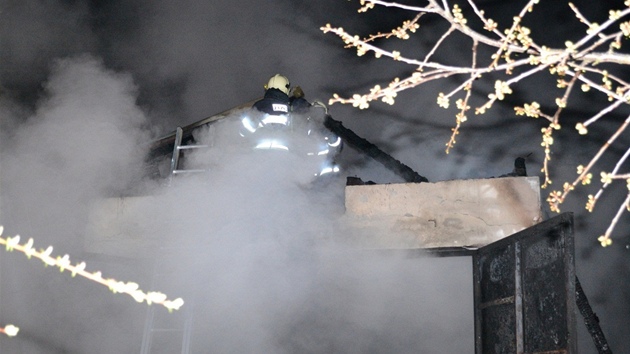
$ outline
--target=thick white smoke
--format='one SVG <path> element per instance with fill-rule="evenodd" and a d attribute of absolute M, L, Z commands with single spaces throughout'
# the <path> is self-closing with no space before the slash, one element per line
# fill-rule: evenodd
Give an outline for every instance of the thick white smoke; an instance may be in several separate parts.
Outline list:
<path fill-rule="evenodd" d="M 56 63 L 51 76 L 45 86 L 45 96 L 41 99 L 36 111 L 21 124 L 3 132 L 2 151 L 3 180 L 2 185 L 4 211 L 8 217 L 5 222 L 9 228 L 27 234 L 38 234 L 44 230 L 51 235 L 71 234 L 80 230 L 84 224 L 85 208 L 92 199 L 123 190 L 139 174 L 144 152 L 138 148 L 143 143 L 148 142 L 149 134 L 142 128 L 146 123 L 146 118 L 135 103 L 135 87 L 130 76 L 107 71 L 98 60 L 88 56 L 83 56 L 72 59 L 61 60 Z"/>
<path fill-rule="evenodd" d="M 54 244 L 60 254 L 79 249 L 89 202 L 93 197 L 126 184 L 133 177 L 126 174 L 130 156 L 142 149 L 125 149 L 135 134 L 145 135 L 138 127 L 136 99 L 149 114 L 151 126 L 159 126 L 160 134 L 260 96 L 268 76 L 280 72 L 305 89 L 307 99 L 325 101 L 335 92 L 347 97 L 410 73 L 406 64 L 357 56 L 336 37 L 322 34 L 318 27 L 330 23 L 360 35 L 396 28 L 410 13 L 372 11 L 357 16 L 358 3 L 335 0 L 303 2 L 284 0 L 271 3 L 222 1 L 46 1 L 23 0 L 0 2 L 0 141 L 2 160 L 0 164 L 1 221 L 10 235 L 16 232 L 36 238 L 36 245 Z M 496 176 L 510 171 L 514 157 L 534 152 L 528 160 L 529 175 L 541 175 L 540 122 L 514 120 L 513 101 L 493 108 L 483 119 L 470 118 L 459 137 L 456 149 L 446 156 L 443 145 L 448 141 L 456 112 L 438 107 L 435 102 L 438 92 L 447 92 L 460 83 L 435 81 L 424 87 L 399 93 L 395 107 L 376 102 L 369 110 L 358 110 L 350 106 L 335 105 L 330 108 L 334 118 L 432 181 Z M 144 308 L 94 288 L 86 294 L 86 285 L 77 279 L 68 280 L 56 271 L 41 277 L 42 266 L 13 253 L 0 253 L 3 262 L 0 295 L 0 321 L 34 324 L 31 332 L 26 324 L 18 340 L 0 340 L 0 352 L 130 352 L 141 333 Z M 587 214 L 584 205 L 587 194 L 596 193 L 597 185 L 594 190 L 578 189 L 562 210 L 576 212 L 576 268 L 614 351 L 623 348 L 629 338 L 627 288 L 621 281 L 629 275 L 627 225 L 618 225 L 612 248 L 601 249 L 595 237 L 604 231 L 625 193 L 607 192 L 593 214 Z M 210 219 L 206 207 L 239 211 L 229 194 L 192 187 L 178 199 L 175 186 L 162 194 L 173 196 L 173 213 L 166 212 L 163 205 L 150 205 L 135 225 L 154 235 L 169 229 L 173 238 L 183 238 L 188 230 L 205 229 L 198 220 Z M 572 137 L 574 123 L 590 118 L 588 111 L 599 106 L 586 99 L 578 110 L 567 113 L 568 120 L 556 138 L 553 151 L 554 184 L 559 186 L 602 145 L 628 112 L 610 120 L 609 130 L 591 143 Z M 582 33 L 583 26 L 555 19 L 571 13 L 564 2 L 548 2 L 549 11 L 536 11 L 529 20 L 542 19 L 547 26 L 531 26 L 535 38 L 563 43 L 567 33 Z M 396 176 L 364 156 L 344 156 L 347 174 L 382 183 L 397 181 Z M 409 57 L 421 57 L 430 50 L 431 36 L 440 36 L 434 22 L 421 20 L 424 30 L 403 49 Z M 106 65 L 130 72 L 141 89 L 136 96 L 130 76 L 113 73 L 91 58 L 67 60 L 51 67 L 53 60 L 87 52 L 105 58 Z M 136 265 L 106 263 L 93 266 L 121 279 L 137 279 L 136 273 L 124 274 Z M 623 7 L 604 2 L 574 2 L 578 8 L 587 8 L 599 18 L 607 18 L 610 9 Z M 447 58 L 469 64 L 470 45 L 448 45 Z M 226 158 L 233 154 L 215 154 L 217 166 L 242 165 L 233 175 L 260 165 Z M 484 2 L 489 14 L 511 17 L 513 2 Z M 535 85 L 516 92 L 512 97 L 528 103 L 541 89 Z M 103 94 L 90 109 L 78 104 L 96 89 Z M 580 352 L 593 349 L 591 337 L 579 332 Z M 107 113 L 102 122 L 117 122 L 97 134 L 97 112 Z M 21 268 L 33 267 L 32 272 L 13 269 L 8 257 L 20 259 Z M 175 225 L 167 222 L 174 213 L 189 222 Z M 319 326 L 323 338 L 338 328 Z M 239 219 L 233 219 L 231 228 L 247 228 Z M 551 89 L 547 97 L 553 110 L 556 94 Z M 211 187 L 229 188 L 216 177 Z M 87 80 L 77 76 L 82 62 Z M 125 107 L 131 111 L 130 116 L 116 116 Z M 271 204 L 262 199 L 256 204 L 265 209 Z M 615 162 L 610 160 L 601 170 L 611 170 Z M 76 294 L 81 294 L 90 301 L 77 301 Z M 53 81 L 69 90 L 54 89 Z M 598 136 L 593 127 L 587 139 Z M 120 316 L 105 316 L 119 309 Z M 242 189 L 234 183 L 232 193 Z M 64 330 L 66 322 L 75 332 Z M 304 191 L 291 185 L 298 195 Z M 487 92 L 477 92 L 483 100 Z M 215 225 L 227 220 L 214 219 Z"/>
<path fill-rule="evenodd" d="M 255 151 L 237 134 L 242 115 L 236 115 L 199 131 L 196 135 L 199 143 L 210 145 L 210 149 L 193 152 L 186 160 L 190 169 L 206 167 L 209 172 L 177 177 L 156 199 L 160 215 L 155 217 L 168 226 L 160 228 L 162 251 L 157 255 L 158 267 L 175 262 L 178 270 L 170 274 L 169 282 L 185 285 L 175 290 L 188 296 L 188 306 L 195 306 L 191 344 L 194 352 L 330 353 L 401 352 L 473 352 L 472 291 L 469 260 L 409 259 L 340 247 L 343 237 L 338 228 L 339 217 L 343 215 L 343 190 L 346 178 L 339 176 L 320 181 L 313 177 L 316 167 L 302 156 L 283 151 Z M 298 143 L 309 144 L 305 135 Z M 453 334 L 463 339 L 452 341 Z"/>
<path fill-rule="evenodd" d="M 22 110 L 6 101 L 2 122 L 0 194 L 2 205 L 0 220 L 8 235 L 21 234 L 24 240 L 33 237 L 36 249 L 54 245 L 54 255 L 70 254 L 72 260 L 78 262 L 85 259 L 82 253 L 86 222 L 91 204 L 99 199 L 122 191 L 138 177 L 144 153 L 140 147 L 149 141 L 149 134 L 143 127 L 147 120 L 135 102 L 135 87 L 130 75 L 108 71 L 99 60 L 87 55 L 57 61 L 35 111 Z M 12 323 L 22 329 L 15 341 L 2 341 L 2 352 L 27 353 L 87 352 L 102 337 L 122 335 L 134 327 L 116 314 L 130 310 L 120 306 L 119 300 L 86 280 L 73 279 L 68 275 L 43 267 L 41 263 L 14 253 L 1 253 L 2 279 L 0 313 L 2 323 Z M 102 271 L 115 269 L 122 272 L 112 276 L 125 278 L 124 268 L 112 262 Z M 92 267 L 100 267 L 97 261 Z"/>
<path fill-rule="evenodd" d="M 137 281 L 144 290 L 161 290 L 171 297 L 182 296 L 194 313 L 191 346 L 194 352 L 330 353 L 472 351 L 472 291 L 468 259 L 455 260 L 443 266 L 446 260 L 406 259 L 332 247 L 340 236 L 336 221 L 343 213 L 344 176 L 330 178 L 325 182 L 313 180 L 314 166 L 300 156 L 267 152 L 254 153 L 233 143 L 237 137 L 238 117 L 234 117 L 196 134 L 199 142 L 211 145 L 210 149 L 196 153 L 188 159 L 191 168 L 202 162 L 209 172 L 175 178 L 169 183 L 150 183 L 152 205 L 138 215 L 135 227 L 122 230 L 122 236 L 149 241 L 140 259 L 124 259 L 105 256 L 88 258 L 88 267 L 120 280 Z M 72 259 L 81 260 L 89 213 L 101 198 L 112 197 L 139 183 L 138 174 L 143 161 L 148 134 L 143 113 L 136 107 L 134 86 L 130 76 L 105 70 L 99 61 L 89 56 L 59 61 L 46 85 L 46 96 L 23 125 L 3 120 L 3 127 L 14 127 L 2 134 L 2 221 L 10 231 L 34 238 L 38 246 L 54 245 L 56 254 L 69 253 Z M 16 254 L 1 255 L 3 271 L 0 320 L 22 327 L 19 336 L 1 344 L 4 351 L 19 353 L 104 353 L 140 351 L 146 307 L 123 295 L 114 295 L 84 279 L 73 279 Z M 162 284 L 152 284 L 150 268 L 156 263 L 171 271 Z M 464 339 L 453 342 L 453 335 Z"/>

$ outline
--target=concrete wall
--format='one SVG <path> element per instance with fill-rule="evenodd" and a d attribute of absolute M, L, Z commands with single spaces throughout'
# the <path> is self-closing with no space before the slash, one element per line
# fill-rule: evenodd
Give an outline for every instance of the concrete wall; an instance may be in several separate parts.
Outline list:
<path fill-rule="evenodd" d="M 161 225 L 162 221 L 159 217 L 149 217 L 156 206 L 156 198 L 151 196 L 144 196 L 140 197 L 114 198 L 104 199 L 93 205 L 90 211 L 90 216 L 84 241 L 84 250 L 87 252 L 121 257 L 136 258 L 146 257 L 150 250 L 158 246 L 158 237 L 165 232 L 166 224 Z"/>
<path fill-rule="evenodd" d="M 514 177 L 473 180 L 457 180 L 432 183 L 417 183 L 347 186 L 345 200 L 346 213 L 338 221 L 339 231 L 334 234 L 330 240 L 339 245 L 362 248 L 395 249 L 476 246 L 485 245 L 531 226 L 541 221 L 541 204 L 538 177 Z M 140 257 L 157 244 L 149 235 L 167 234 L 169 227 L 175 227 L 158 218 L 151 217 L 151 210 L 157 207 L 155 197 L 114 198 L 102 200 L 93 207 L 85 240 L 85 252 L 127 257 Z"/>
<path fill-rule="evenodd" d="M 348 240 L 339 240 L 352 246 L 364 248 L 417 248 L 481 246 L 505 237 L 542 221 L 539 181 L 537 177 L 510 177 L 472 180 L 457 180 L 432 183 L 415 183 L 347 186 L 345 202 L 346 212 L 341 222 L 348 236 Z"/>

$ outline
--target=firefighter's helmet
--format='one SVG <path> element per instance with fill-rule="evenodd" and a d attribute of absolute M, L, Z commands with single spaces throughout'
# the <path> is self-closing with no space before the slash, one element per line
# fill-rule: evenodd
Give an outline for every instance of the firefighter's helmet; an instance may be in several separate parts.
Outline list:
<path fill-rule="evenodd" d="M 275 75 L 269 79 L 268 83 L 265 87 L 266 90 L 272 88 L 278 89 L 279 90 L 288 95 L 289 93 L 290 84 L 288 79 L 286 77 L 279 74 Z"/>

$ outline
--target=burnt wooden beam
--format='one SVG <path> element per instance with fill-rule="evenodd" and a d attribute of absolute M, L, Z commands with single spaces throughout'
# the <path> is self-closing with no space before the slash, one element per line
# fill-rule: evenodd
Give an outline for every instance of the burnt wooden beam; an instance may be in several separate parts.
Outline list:
<path fill-rule="evenodd" d="M 599 354 L 611 354 L 612 352 L 608 344 L 604 334 L 600 326 L 598 317 L 593 311 L 585 294 L 577 276 L 575 278 L 576 304 L 584 320 L 587 330 L 591 336 Z"/>
<path fill-rule="evenodd" d="M 351 130 L 343 126 L 342 122 L 334 120 L 330 115 L 327 115 L 324 124 L 331 131 L 341 137 L 345 144 L 352 146 L 380 163 L 389 170 L 393 172 L 402 178 L 407 182 L 415 183 L 424 182 L 429 182 L 427 178 L 419 174 L 409 167 L 385 152 L 367 140 L 359 136 Z"/>

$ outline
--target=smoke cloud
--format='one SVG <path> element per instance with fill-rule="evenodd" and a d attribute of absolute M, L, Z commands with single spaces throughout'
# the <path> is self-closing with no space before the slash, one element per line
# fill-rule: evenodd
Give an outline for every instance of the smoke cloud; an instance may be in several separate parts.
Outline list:
<path fill-rule="evenodd" d="M 130 76 L 113 72 L 105 68 L 100 60 L 86 55 L 57 61 L 51 71 L 51 76 L 44 86 L 45 93 L 33 112 L 18 109 L 8 101 L 2 118 L 1 169 L 2 222 L 8 235 L 19 233 L 35 240 L 35 246 L 42 248 L 53 245 L 57 255 L 69 254 L 77 263 L 83 259 L 83 242 L 90 205 L 101 198 L 120 193 L 141 176 L 144 153 L 139 147 L 148 142 L 151 134 L 142 127 L 146 124 L 146 117 L 135 103 L 136 88 Z M 39 264 L 13 254 L 3 254 L 0 258 L 2 262 L 2 321 L 21 327 L 21 337 L 14 341 L 3 341 L 3 351 L 19 353 L 90 352 L 91 339 L 116 327 L 122 318 L 105 316 L 119 299 L 110 299 L 92 285 L 46 269 Z M 114 314 L 123 312 L 119 307 L 112 310 Z M 129 329 L 124 323 L 120 328 Z"/>
<path fill-rule="evenodd" d="M 335 221 L 342 212 L 343 180 L 330 180 L 325 188 L 310 183 L 310 166 L 295 157 L 249 156 L 231 143 L 233 129 L 219 126 L 198 132 L 200 139 L 214 146 L 188 161 L 211 169 L 207 174 L 181 177 L 167 186 L 164 181 L 139 181 L 148 140 L 262 95 L 262 86 L 270 76 L 281 72 L 305 90 L 307 99 L 325 101 L 335 92 L 345 96 L 408 74 L 409 66 L 357 56 L 333 36 L 323 35 L 318 28 L 328 22 L 364 35 L 375 28 L 384 32 L 399 25 L 398 12 L 386 17 L 374 12 L 355 19 L 357 3 L 334 0 L 313 2 L 279 1 L 263 6 L 258 2 L 141 1 L 107 2 L 56 1 L 45 3 L 27 0 L 0 3 L 0 219 L 7 233 L 33 237 L 38 247 L 54 245 L 56 254 L 68 254 L 81 261 L 86 226 L 102 198 L 126 195 L 129 189 L 149 191 L 153 197 L 135 223 L 119 227 L 131 239 L 150 239 L 155 247 L 194 248 L 197 252 L 172 252 L 181 283 L 164 288 L 168 295 L 184 297 L 197 313 L 193 347 L 227 352 L 230 348 L 292 352 L 427 351 L 472 352 L 472 312 L 458 307 L 473 306 L 468 259 L 410 260 L 331 252 L 325 248 L 328 235 L 336 234 Z M 530 175 L 537 175 L 541 165 L 539 125 L 514 118 L 511 104 L 497 106 L 484 119 L 469 119 L 452 154 L 443 154 L 455 114 L 435 106 L 436 93 L 448 90 L 437 83 L 409 92 L 401 92 L 394 107 L 376 103 L 367 112 L 337 105 L 330 107 L 333 117 L 432 181 L 496 176 L 510 171 L 514 157 L 534 152 L 527 162 Z M 14 253 L 1 253 L 0 323 L 14 323 L 22 328 L 19 337 L 0 341 L 0 351 L 13 353 L 122 353 L 139 351 L 146 307 L 80 279 L 73 279 Z M 627 220 L 621 220 L 613 248 L 601 249 L 595 239 L 615 212 L 619 196 L 606 196 L 594 214 L 587 214 L 582 205 L 590 191 L 577 191 L 562 209 L 576 212 L 576 266 L 579 277 L 614 351 L 622 349 L 628 335 L 628 289 L 618 281 L 630 274 L 627 258 Z M 142 288 L 150 288 L 152 264 L 160 250 L 148 249 L 137 259 L 87 256 L 89 266 L 119 280 L 138 280 Z M 574 176 L 575 170 L 598 145 L 564 134 L 576 122 L 568 122 L 556 139 L 553 160 L 557 175 Z M 401 182 L 390 172 L 346 146 L 342 158 L 344 174 L 382 183 Z M 565 24 L 552 28 L 569 10 L 555 5 L 545 15 L 544 37 L 551 40 L 575 29 Z M 429 52 L 426 36 L 439 33 L 431 22 L 423 23 L 422 39 L 409 41 L 404 54 Z M 436 54 L 468 62 L 469 44 Z M 580 352 L 588 352 L 593 346 L 578 317 Z M 592 100 L 582 112 L 570 112 L 576 121 L 587 119 Z M 514 94 L 526 98 L 539 91 L 535 86 Z M 616 128 L 613 123 L 601 132 L 601 138 Z M 598 11 L 605 19 L 609 13 L 603 4 Z M 497 3 L 494 12 L 510 13 Z"/>
<path fill-rule="evenodd" d="M 437 347 L 453 352 L 467 352 L 472 346 L 471 294 L 454 289 L 471 289 L 468 263 L 438 261 L 385 256 L 337 247 L 338 219 L 343 213 L 344 176 L 339 175 L 316 181 L 319 165 L 293 153 L 268 151 L 251 152 L 238 135 L 241 116 L 231 117 L 194 133 L 197 141 L 211 148 L 193 152 L 184 160 L 188 168 L 205 168 L 208 172 L 177 177 L 170 181 L 140 181 L 151 132 L 146 129 L 147 117 L 136 104 L 137 91 L 131 76 L 107 70 L 99 59 L 89 56 L 80 56 L 57 61 L 33 114 L 5 106 L 10 115 L 3 120 L 2 161 L 2 217 L 8 232 L 33 237 L 39 247 L 54 246 L 56 255 L 68 253 L 75 262 L 86 256 L 89 267 L 122 281 L 137 281 L 143 289 L 164 291 L 170 297 L 183 297 L 187 304 L 172 318 L 193 310 L 192 352 L 272 352 L 276 353 L 381 352 L 430 351 Z M 2 255 L 2 319 L 21 327 L 20 335 L 2 343 L 3 351 L 19 353 L 102 353 L 138 351 L 142 341 L 146 307 L 87 281 L 59 274 L 17 254 Z M 117 225 L 124 238 L 139 240 L 146 246 L 132 259 L 84 254 L 84 239 L 99 210 L 99 201 L 126 195 L 129 190 L 149 191 L 151 205 L 138 213 L 135 226 Z M 165 341 L 156 336 L 154 344 L 170 348 L 179 344 L 176 338 Z M 450 269 L 447 281 L 437 279 L 445 269 Z M 167 274 L 154 280 L 154 268 Z M 310 143 L 306 139 L 294 142 L 299 146 Z M 454 334 L 466 339 L 452 341 Z"/>
<path fill-rule="evenodd" d="M 198 142 L 212 147 L 192 153 L 187 168 L 207 167 L 209 172 L 176 178 L 156 199 L 163 213 L 158 219 L 171 220 L 160 231 L 162 252 L 158 254 L 157 268 L 174 261 L 177 270 L 164 279 L 177 292 L 187 294 L 194 313 L 191 352 L 260 352 L 289 353 L 430 352 L 438 348 L 451 352 L 471 352 L 473 323 L 471 314 L 472 290 L 469 264 L 464 260 L 407 259 L 345 248 L 337 243 L 343 239 L 338 227 L 338 218 L 343 215 L 343 190 L 346 180 L 339 175 L 320 182 L 313 177 L 318 167 L 299 156 L 283 151 L 251 151 L 251 147 L 243 146 L 237 133 L 242 116 L 233 116 L 197 133 Z M 437 275 L 444 271 L 449 273 L 446 281 Z M 298 144 L 309 144 L 305 136 Z M 453 334 L 463 339 L 453 341 Z M 159 257 L 169 258 L 163 264 Z"/>
<path fill-rule="evenodd" d="M 4 131 L 2 143 L 3 159 L 3 202 L 9 229 L 27 233 L 40 233 L 35 231 L 45 230 L 54 235 L 74 232 L 84 227 L 84 206 L 92 199 L 123 190 L 130 182 L 139 177 L 141 163 L 144 156 L 138 146 L 149 141 L 149 132 L 143 129 L 147 119 L 134 102 L 135 87 L 129 75 L 117 74 L 106 70 L 100 61 L 87 55 L 58 61 L 45 85 L 45 96 L 41 100 L 35 112 L 22 123 Z"/>

